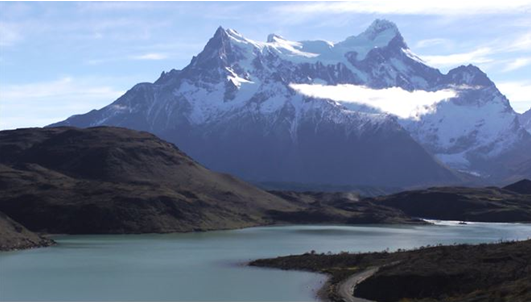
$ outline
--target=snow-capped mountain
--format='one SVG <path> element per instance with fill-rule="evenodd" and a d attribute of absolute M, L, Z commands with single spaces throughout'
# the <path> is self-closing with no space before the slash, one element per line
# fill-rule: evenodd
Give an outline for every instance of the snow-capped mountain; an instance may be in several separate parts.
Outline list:
<path fill-rule="evenodd" d="M 520 123 L 530 134 L 531 132 L 531 107 L 529 110 L 519 116 Z"/>
<path fill-rule="evenodd" d="M 456 92 L 456 96 L 446 101 L 435 104 L 433 110 L 417 119 L 402 120 L 401 123 L 412 135 L 418 141 L 439 159 L 451 167 L 463 171 L 490 176 L 503 172 L 506 158 L 509 154 L 524 152 L 531 146 L 531 140 L 529 135 L 521 125 L 517 114 L 511 107 L 506 97 L 500 93 L 493 82 L 477 67 L 469 65 L 451 70 L 435 88 L 439 89 L 443 87 L 452 89 Z"/>
<path fill-rule="evenodd" d="M 341 42 L 311 41 L 293 42 L 272 33 L 264 43 L 250 40 L 233 30 L 218 29 L 202 51 L 183 69 L 163 73 L 156 82 L 138 84 L 109 106 L 70 118 L 52 126 L 67 125 L 82 127 L 110 125 L 150 131 L 174 143 L 201 163 L 212 169 L 231 173 L 252 181 L 283 181 L 334 184 L 392 185 L 399 186 L 455 182 L 459 178 L 438 160 L 463 170 L 482 172 L 484 159 L 498 157 L 530 140 L 529 135 L 520 125 L 516 114 L 486 75 L 473 66 L 455 68 L 446 75 L 426 65 L 410 51 L 394 23 L 377 19 L 366 31 Z M 412 118 L 403 119 L 366 103 L 346 103 L 333 97 L 316 97 L 298 89 L 294 85 L 334 88 L 350 85 L 379 92 L 391 87 L 408 93 L 450 91 L 453 97 L 436 103 Z"/>

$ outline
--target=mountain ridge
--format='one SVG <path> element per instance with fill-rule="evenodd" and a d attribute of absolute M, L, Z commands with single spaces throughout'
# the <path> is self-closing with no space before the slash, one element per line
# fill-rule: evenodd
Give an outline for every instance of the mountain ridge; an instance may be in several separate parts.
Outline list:
<path fill-rule="evenodd" d="M 108 125 L 148 131 L 176 144 L 201 163 L 212 169 L 230 173 L 254 182 L 305 182 L 341 185 L 380 185 L 403 186 L 459 183 L 464 176 L 450 169 L 467 172 L 473 178 L 480 175 L 486 181 L 499 181 L 509 173 L 505 153 L 531 146 L 531 137 L 519 124 L 518 117 L 505 98 L 483 72 L 473 65 L 457 67 L 445 74 L 427 65 L 410 51 L 394 23 L 377 19 L 365 32 L 336 43 L 321 41 L 289 41 L 278 36 L 270 36 L 267 43 L 249 40 L 234 30 L 219 27 L 203 49 L 185 68 L 164 73 L 153 83 L 139 83 L 109 106 L 83 115 L 74 116 L 53 126 L 67 125 L 81 127 Z M 353 110 L 334 100 L 306 96 L 289 87 L 292 83 L 335 85 L 339 84 L 362 85 L 374 90 L 396 87 L 412 92 L 417 90 L 434 91 L 451 88 L 457 92 L 456 97 L 436 105 L 434 112 L 422 116 L 417 120 L 403 121 L 385 112 L 359 108 Z M 454 130 L 456 113 L 473 112 L 473 118 L 456 120 L 463 125 L 463 133 Z M 441 118 L 450 120 L 440 125 Z"/>

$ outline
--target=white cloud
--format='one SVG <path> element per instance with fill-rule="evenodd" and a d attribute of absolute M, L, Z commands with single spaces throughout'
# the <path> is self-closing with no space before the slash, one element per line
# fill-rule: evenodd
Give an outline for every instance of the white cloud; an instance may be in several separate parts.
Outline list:
<path fill-rule="evenodd" d="M 496 84 L 501 93 L 503 93 L 509 100 L 514 110 L 521 113 L 525 112 L 531 108 L 531 82 L 527 81 L 515 81 L 511 82 L 501 82 Z"/>
<path fill-rule="evenodd" d="M 522 13 L 527 11 L 531 11 L 531 0 L 525 0 L 501 1 L 495 0 L 473 1 L 454 0 L 438 1 L 412 0 L 403 1 L 389 0 L 381 0 L 377 1 L 369 0 L 351 0 L 353 1 L 337 2 L 301 3 L 279 6 L 276 10 L 284 13 L 297 15 L 304 14 L 312 14 L 333 13 L 337 14 L 356 13 L 378 14 L 427 15 L 472 15 L 489 14 L 512 13 Z"/>
<path fill-rule="evenodd" d="M 485 47 L 469 52 L 456 54 L 444 55 L 425 55 L 419 56 L 430 65 L 437 67 L 452 67 L 465 64 L 475 64 L 488 63 L 493 61 L 493 59 L 489 57 L 493 52 L 491 48 Z"/>
<path fill-rule="evenodd" d="M 529 65 L 531 64 L 531 57 L 526 57 L 528 58 L 518 58 L 509 62 L 506 66 L 504 70 L 503 69 L 504 72 L 513 71 Z"/>
<path fill-rule="evenodd" d="M 166 59 L 170 57 L 168 54 L 160 53 L 146 53 L 148 54 L 136 55 L 130 55 L 128 56 L 126 55 L 118 57 L 113 57 L 93 59 L 89 59 L 84 62 L 85 64 L 92 65 L 97 65 L 112 62 L 127 60 L 140 60 L 147 61 L 162 60 Z"/>
<path fill-rule="evenodd" d="M 507 48 L 507 51 L 527 51 L 531 50 L 531 31 L 530 33 L 526 33 L 518 37 L 511 43 L 509 45 Z"/>
<path fill-rule="evenodd" d="M 2 84 L 0 87 L 0 129 L 11 129 L 19 127 L 40 127 L 66 118 L 74 114 L 86 112 L 93 109 L 100 108 L 108 104 L 124 93 L 109 86 L 99 85 L 90 80 L 79 80 L 67 77 L 55 81 L 43 82 L 29 84 L 13 85 Z"/>
<path fill-rule="evenodd" d="M 328 99 L 339 102 L 345 105 L 356 105 L 359 107 L 350 107 L 357 109 L 361 106 L 367 106 L 382 112 L 390 113 L 402 118 L 417 118 L 434 110 L 436 104 L 440 102 L 456 96 L 456 91 L 448 89 L 431 92 L 418 90 L 414 91 L 408 91 L 398 87 L 394 87 L 385 89 L 372 89 L 364 86 L 352 85 L 348 84 L 332 86 L 328 85 L 308 84 L 291 84 L 290 86 L 301 94 L 317 98 Z"/>
<path fill-rule="evenodd" d="M 131 59 L 136 60 L 160 60 L 167 59 L 168 57 L 168 55 L 160 53 L 149 53 L 147 54 L 131 56 L 130 57 Z"/>

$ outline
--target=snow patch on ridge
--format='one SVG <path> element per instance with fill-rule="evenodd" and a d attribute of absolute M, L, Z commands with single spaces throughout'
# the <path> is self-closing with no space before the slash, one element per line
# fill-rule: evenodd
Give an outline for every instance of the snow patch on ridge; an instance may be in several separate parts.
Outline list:
<path fill-rule="evenodd" d="M 425 62 L 418 56 L 409 49 L 407 48 L 401 48 L 402 52 L 408 56 L 410 58 L 420 63 L 425 64 Z"/>
<path fill-rule="evenodd" d="M 359 110 L 365 108 L 366 111 L 371 109 L 395 115 L 401 118 L 417 120 L 423 115 L 434 112 L 438 103 L 448 100 L 457 96 L 457 91 L 450 89 L 445 89 L 431 92 L 422 90 L 408 91 L 398 87 L 382 89 L 372 89 L 365 86 L 345 84 L 341 85 L 299 84 L 291 84 L 290 87 L 304 95 L 317 98 L 329 99 L 340 103 L 348 108 L 355 110 Z"/>
<path fill-rule="evenodd" d="M 239 76 L 233 70 L 229 68 L 226 68 L 226 70 L 231 74 L 226 78 L 230 81 L 238 88 L 240 88 L 243 82 L 244 83 L 254 83 L 251 81 L 246 79 Z"/>

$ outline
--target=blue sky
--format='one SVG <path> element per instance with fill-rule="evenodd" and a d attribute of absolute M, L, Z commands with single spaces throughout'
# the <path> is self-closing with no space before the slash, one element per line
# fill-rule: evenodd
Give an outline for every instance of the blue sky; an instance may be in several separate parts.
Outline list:
<path fill-rule="evenodd" d="M 291 40 L 325 40 L 336 42 L 361 32 L 376 18 L 385 18 L 396 23 L 410 48 L 430 65 L 440 68 L 444 72 L 458 65 L 472 63 L 482 68 L 508 98 L 516 111 L 521 112 L 531 109 L 531 0 L 501 1 L 480 1 L 448 0 L 438 4 L 434 1 L 359 0 L 351 2 L 61 2 L 0 2 L 0 129 L 41 126 L 109 104 L 138 82 L 154 82 L 161 72 L 185 67 L 193 56 L 200 52 L 217 27 L 233 28 L 248 38 L 256 40 L 265 40 L 268 34 L 275 33 Z"/>

